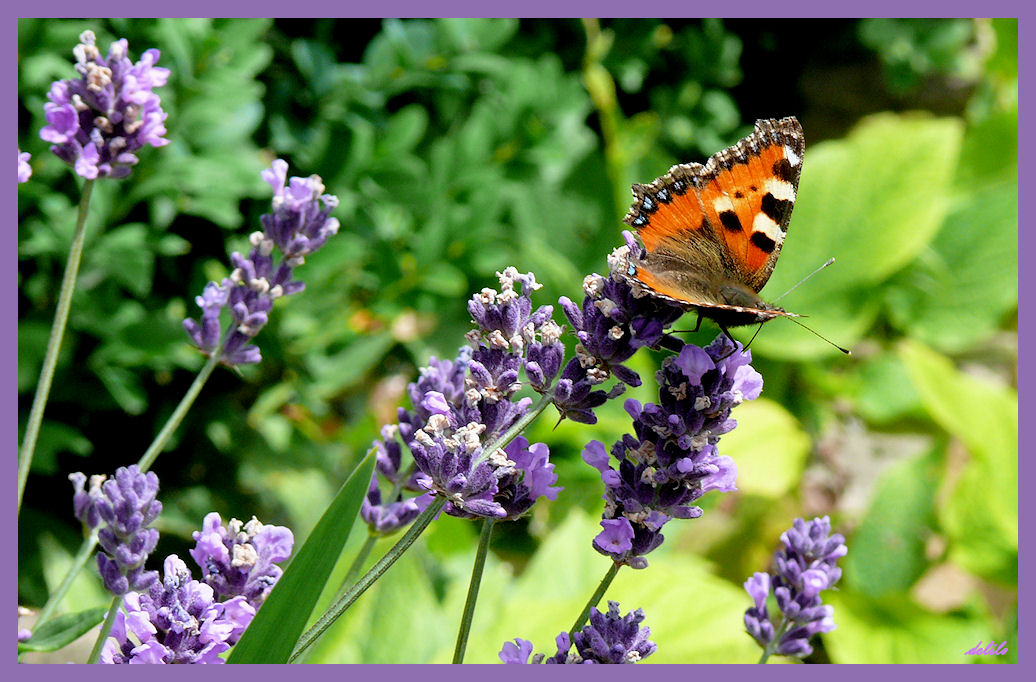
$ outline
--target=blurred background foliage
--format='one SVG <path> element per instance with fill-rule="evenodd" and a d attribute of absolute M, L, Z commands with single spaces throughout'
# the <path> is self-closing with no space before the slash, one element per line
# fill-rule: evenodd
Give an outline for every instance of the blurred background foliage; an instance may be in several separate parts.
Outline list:
<path fill-rule="evenodd" d="M 173 75 L 161 92 L 171 144 L 145 153 L 130 179 L 96 184 L 79 287 L 19 524 L 19 603 L 40 606 L 80 541 L 66 474 L 108 472 L 137 460 L 203 363 L 180 327 L 206 281 L 226 275 L 229 251 L 244 249 L 270 199 L 258 171 L 280 156 L 296 175 L 319 174 L 340 201 L 341 233 L 299 271 L 307 291 L 281 303 L 258 341 L 265 359 L 240 375 L 217 371 L 155 469 L 162 483 L 159 556 L 185 553 L 206 511 L 288 525 L 301 542 L 351 468 L 404 401 L 404 388 L 431 355 L 453 356 L 470 324 L 464 300 L 509 265 L 537 273 L 540 304 L 580 297 L 583 276 L 605 270 L 635 183 L 649 181 L 677 162 L 700 161 L 749 132 L 755 119 L 797 115 L 807 134 L 806 159 L 790 235 L 765 297 L 774 299 L 831 255 L 839 261 L 781 301 L 823 335 L 855 351 L 850 359 L 794 324 L 767 324 L 751 347 L 766 383 L 763 398 L 736 410 L 739 426 L 719 447 L 739 463 L 739 493 L 706 497 L 703 519 L 667 525 L 667 540 L 644 571 L 622 570 L 607 597 L 643 609 L 659 652 L 649 662 L 748 662 L 758 657 L 740 619 L 748 601 L 740 583 L 764 568 L 793 517 L 829 514 L 850 547 L 840 590 L 831 596 L 838 629 L 822 638 L 811 662 L 989 662 L 963 653 L 981 641 L 1005 640 L 1017 661 L 1017 22 L 1013 20 L 566 20 L 177 20 L 19 21 L 19 144 L 32 154 L 33 178 L 19 188 L 19 395 L 23 428 L 42 359 L 79 197 L 76 179 L 38 137 L 48 84 L 73 75 L 71 51 L 81 30 L 93 28 L 101 45 L 126 36 L 132 59 L 154 46 Z M 616 400 L 593 427 L 542 419 L 529 438 L 548 442 L 565 492 L 523 520 L 497 527 L 467 660 L 492 663 L 504 640 L 521 635 L 549 652 L 609 565 L 589 547 L 601 509 L 599 475 L 579 458 L 587 440 L 614 441 L 631 423 Z M 478 534 L 472 524 L 445 517 L 323 640 L 311 661 L 448 661 Z M 106 603 L 94 581 L 82 579 L 68 604 L 74 609 Z M 649 380 L 663 355 L 642 351 L 632 364 Z M 707 322 L 693 340 L 706 343 L 717 333 Z M 630 395 L 653 401 L 651 381 Z M 363 534 L 351 538 L 345 564 Z"/>

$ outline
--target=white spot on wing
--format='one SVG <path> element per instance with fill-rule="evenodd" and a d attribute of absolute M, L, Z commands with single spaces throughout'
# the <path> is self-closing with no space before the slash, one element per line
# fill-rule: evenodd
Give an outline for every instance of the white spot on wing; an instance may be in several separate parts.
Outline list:
<path fill-rule="evenodd" d="M 722 195 L 714 200 L 713 205 L 716 212 L 721 213 L 724 211 L 733 211 L 734 208 L 730 198 L 725 195 Z"/>
<path fill-rule="evenodd" d="M 787 159 L 789 163 L 792 167 L 798 166 L 801 162 L 801 158 L 790 148 L 792 147 L 785 146 L 784 151 Z"/>
<path fill-rule="evenodd" d="M 795 201 L 795 191 L 793 186 L 789 183 L 784 181 L 770 178 L 766 180 L 765 187 L 766 191 L 773 195 L 774 199 L 785 201 Z"/>
<path fill-rule="evenodd" d="M 779 245 L 783 239 L 783 234 L 780 230 L 778 225 L 764 213 L 760 212 L 755 215 L 752 226 L 752 232 L 761 232 Z"/>

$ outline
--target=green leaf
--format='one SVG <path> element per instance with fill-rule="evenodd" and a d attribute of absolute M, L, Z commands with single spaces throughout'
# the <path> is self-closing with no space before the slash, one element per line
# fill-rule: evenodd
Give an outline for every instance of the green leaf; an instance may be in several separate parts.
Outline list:
<path fill-rule="evenodd" d="M 1018 214 L 1016 182 L 1003 182 L 975 195 L 948 218 L 928 252 L 894 280 L 896 286 L 888 292 L 890 316 L 911 337 L 945 351 L 961 351 L 976 345 L 996 331 L 1001 320 L 1018 305 Z"/>
<path fill-rule="evenodd" d="M 238 643 L 234 646 L 228 659 L 229 663 L 285 663 L 309 620 L 313 607 L 323 590 L 355 523 L 363 500 L 367 493 L 375 463 L 375 453 L 373 448 L 357 466 L 292 561 Z"/>
<path fill-rule="evenodd" d="M 860 382 L 855 394 L 856 408 L 859 414 L 872 423 L 887 423 L 906 415 L 923 415 L 920 399 L 912 384 L 905 380 L 906 370 L 898 355 L 894 353 L 884 353 L 868 360 L 860 368 L 858 375 Z"/>
<path fill-rule="evenodd" d="M 824 645 L 835 663 L 966 663 L 972 658 L 965 653 L 980 641 L 988 641 L 994 631 L 994 625 L 971 610 L 953 615 L 932 613 L 903 598 L 876 600 L 871 595 L 845 588 L 824 592 L 824 601 L 834 607 L 835 630 L 824 635 Z"/>
<path fill-rule="evenodd" d="M 951 541 L 950 558 L 967 570 L 998 581 L 1013 583 L 1017 576 L 1018 518 L 1018 396 L 1013 390 L 969 376 L 956 369 L 948 359 L 918 343 L 911 342 L 901 345 L 900 354 L 925 407 L 935 422 L 966 445 L 971 458 L 960 475 L 953 493 L 939 512 L 940 519 Z"/>
<path fill-rule="evenodd" d="M 798 484 L 811 444 L 809 436 L 802 430 L 795 417 L 774 401 L 762 398 L 741 404 L 733 414 L 738 423 L 738 427 L 723 437 L 718 447 L 721 454 L 732 457 L 737 465 L 737 487 L 741 492 L 775 498 L 786 494 Z"/>
<path fill-rule="evenodd" d="M 18 650 L 19 654 L 26 651 L 41 652 L 48 652 L 57 650 L 69 644 L 98 626 L 104 619 L 109 607 L 97 607 L 78 612 L 59 615 L 33 631 L 31 638 L 27 641 L 18 643 Z"/>
<path fill-rule="evenodd" d="M 323 356 L 310 355 L 305 358 L 309 370 L 315 381 L 310 388 L 312 395 L 324 397 L 335 394 L 351 387 L 365 376 L 367 372 L 380 363 L 386 354 L 397 341 L 388 330 L 353 339 L 343 350 L 333 355 Z"/>
<path fill-rule="evenodd" d="M 647 661 L 654 663 L 746 662 L 758 660 L 758 647 L 744 632 L 743 615 L 751 600 L 739 586 L 715 576 L 711 564 L 681 548 L 680 533 L 685 530 L 693 537 L 694 529 L 675 525 L 666 527 L 666 542 L 650 555 L 648 573 L 622 567 L 598 608 L 606 610 L 609 599 L 619 601 L 622 613 L 642 607 L 647 617 L 643 624 L 651 628 L 651 639 L 658 644 L 658 651 Z M 489 560 L 468 645 L 468 663 L 494 663 L 504 642 L 519 637 L 532 641 L 536 652 L 556 653 L 555 636 L 568 628 L 611 565 L 609 560 L 592 549 L 591 540 L 600 530 L 599 519 L 574 509 L 560 526 L 552 530 L 520 576 L 509 582 L 501 583 L 493 562 Z M 458 615 L 462 606 L 467 575 L 456 581 L 446 601 Z M 435 662 L 448 662 L 452 641 L 433 658 Z M 470 558 L 466 557 L 463 566 L 470 572 Z"/>
<path fill-rule="evenodd" d="M 907 591 L 926 569 L 925 544 L 934 520 L 934 500 L 939 481 L 938 458 L 934 452 L 899 462 L 884 473 L 878 483 L 869 509 L 852 539 L 851 550 L 845 559 L 846 579 L 854 588 L 870 596 L 879 597 L 887 594 Z"/>
<path fill-rule="evenodd" d="M 122 226 L 106 231 L 91 248 L 86 257 L 83 276 L 89 278 L 92 270 L 97 269 L 120 284 L 137 298 L 142 298 L 150 292 L 152 284 L 155 260 L 152 246 L 148 244 L 147 228 L 144 224 L 135 223 Z"/>

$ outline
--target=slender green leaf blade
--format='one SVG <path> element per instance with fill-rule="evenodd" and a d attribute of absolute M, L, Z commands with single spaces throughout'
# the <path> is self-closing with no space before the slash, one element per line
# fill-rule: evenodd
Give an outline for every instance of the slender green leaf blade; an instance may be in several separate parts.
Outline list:
<path fill-rule="evenodd" d="M 234 647 L 228 659 L 229 663 L 286 663 L 340 555 L 358 515 L 364 497 L 368 490 L 375 462 L 374 450 L 371 450 L 349 477 L 285 572 L 240 640 Z"/>
<path fill-rule="evenodd" d="M 19 642 L 18 647 L 19 654 L 23 652 L 49 652 L 61 649 L 98 626 L 103 620 L 109 607 L 96 607 L 75 613 L 63 614 L 45 623 L 34 631 L 31 638 L 24 642 Z"/>

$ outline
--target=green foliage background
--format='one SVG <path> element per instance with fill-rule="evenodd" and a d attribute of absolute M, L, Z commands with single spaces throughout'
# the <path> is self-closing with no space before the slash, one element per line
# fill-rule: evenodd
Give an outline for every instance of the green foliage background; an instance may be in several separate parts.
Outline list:
<path fill-rule="evenodd" d="M 32 154 L 33 178 L 19 188 L 19 393 L 23 428 L 49 331 L 79 194 L 76 179 L 38 137 L 48 84 L 73 75 L 71 51 L 81 30 L 94 29 L 100 46 L 126 36 L 132 59 L 154 46 L 173 76 L 161 91 L 170 145 L 144 151 L 130 179 L 96 184 L 79 286 L 19 525 L 19 603 L 41 606 L 79 542 L 66 474 L 110 472 L 139 458 L 202 364 L 179 325 L 206 281 L 226 275 L 230 250 L 243 250 L 270 196 L 258 173 L 275 157 L 289 160 L 292 175 L 319 174 L 340 203 L 341 233 L 299 271 L 308 289 L 280 304 L 258 340 L 265 360 L 238 375 L 218 371 L 155 469 L 162 483 L 159 556 L 185 553 L 206 511 L 291 526 L 300 543 L 403 398 L 405 385 L 430 355 L 453 356 L 470 324 L 464 300 L 509 264 L 538 275 L 540 304 L 581 297 L 582 277 L 605 269 L 635 182 L 648 182 L 676 162 L 702 160 L 749 131 L 755 118 L 797 115 L 806 130 L 807 149 L 797 206 L 780 263 L 763 295 L 772 300 L 832 255 L 839 262 L 780 301 L 821 334 L 855 351 L 850 359 L 791 323 L 767 324 L 751 347 L 766 383 L 762 398 L 735 411 L 740 425 L 719 447 L 739 464 L 739 493 L 706 499 L 703 519 L 667 525 L 667 540 L 644 571 L 622 570 L 607 597 L 643 609 L 659 650 L 648 662 L 749 662 L 759 655 L 743 630 L 744 578 L 766 568 L 779 536 L 795 516 L 829 514 L 851 548 L 834 603 L 838 629 L 822 637 L 811 662 L 986 662 L 963 654 L 980 641 L 1005 640 L 1017 661 L 1017 23 L 1013 20 L 716 21 L 348 20 L 42 20 L 19 21 L 19 144 Z M 491 663 L 505 640 L 521 635 L 549 654 L 609 565 L 589 547 L 601 508 L 599 476 L 578 455 L 588 439 L 610 443 L 630 427 L 619 400 L 591 427 L 542 419 L 528 435 L 549 444 L 564 493 L 520 522 L 497 527 L 466 660 Z M 420 662 L 449 660 L 477 535 L 472 524 L 445 517 L 320 642 L 310 662 Z M 77 611 L 107 603 L 95 581 L 82 578 L 65 607 Z M 642 351 L 632 365 L 649 379 L 663 356 Z M 353 532 L 337 580 L 364 536 Z M 707 343 L 717 331 L 707 325 L 692 341 Z M 630 396 L 652 401 L 650 381 Z"/>

